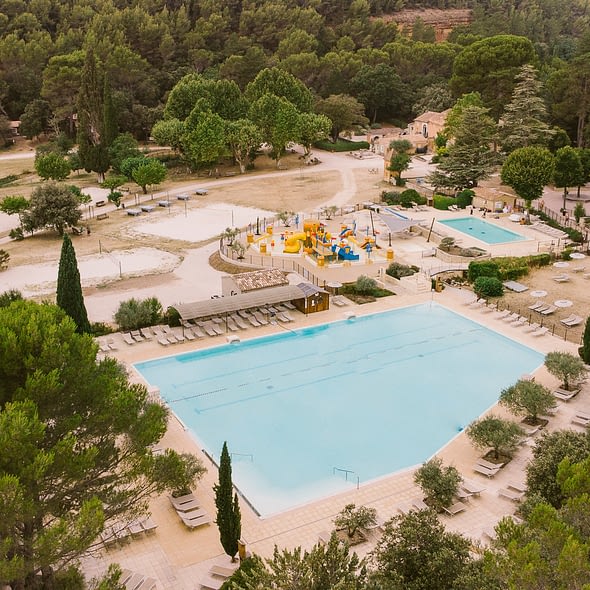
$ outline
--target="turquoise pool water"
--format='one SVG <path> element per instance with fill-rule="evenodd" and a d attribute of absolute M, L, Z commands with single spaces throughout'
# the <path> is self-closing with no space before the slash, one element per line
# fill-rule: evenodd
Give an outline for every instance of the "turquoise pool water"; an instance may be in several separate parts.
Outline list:
<path fill-rule="evenodd" d="M 477 217 L 469 216 L 470 217 L 459 218 L 441 221 L 438 222 L 445 225 L 488 244 L 495 244 L 526 240 L 526 238 L 519 234 L 487 222 Z"/>
<path fill-rule="evenodd" d="M 160 387 L 162 396 L 193 434 L 202 448 L 217 461 L 223 444 L 227 440 L 232 459 L 234 482 L 258 513 L 267 516 L 424 462 L 496 401 L 502 389 L 514 383 L 523 373 L 530 373 L 543 363 L 544 356 L 438 305 L 430 303 L 348 320 L 136 364 L 136 368 L 150 384 Z"/>

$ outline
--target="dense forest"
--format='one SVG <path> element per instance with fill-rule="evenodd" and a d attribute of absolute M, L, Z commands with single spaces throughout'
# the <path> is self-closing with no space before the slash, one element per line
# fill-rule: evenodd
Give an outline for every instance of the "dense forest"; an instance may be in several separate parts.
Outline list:
<path fill-rule="evenodd" d="M 534 49 L 533 60 L 547 86 L 547 99 L 553 124 L 562 126 L 575 141 L 579 114 L 566 105 L 568 66 L 588 49 L 579 43 L 589 23 L 587 0 L 347 0 L 136 0 L 3 0 L 0 15 L 0 112 L 5 120 L 23 119 L 23 133 L 32 137 L 46 131 L 73 133 L 73 116 L 76 110 L 86 49 L 92 47 L 109 78 L 119 132 L 131 132 L 137 139 L 147 139 L 153 124 L 161 118 L 168 93 L 183 76 L 197 72 L 209 79 L 234 80 L 242 90 L 263 68 L 276 66 L 298 77 L 319 99 L 346 93 L 368 106 L 364 93 L 378 66 L 397 92 L 378 110 L 379 119 L 402 123 L 424 108 L 446 108 L 465 90 L 465 83 L 453 81 L 455 58 L 483 38 L 501 34 L 521 35 L 529 39 Z M 471 23 L 453 31 L 446 42 L 434 44 L 434 30 L 419 19 L 403 35 L 395 24 L 395 15 L 406 9 L 448 9 L 453 8 L 471 9 Z"/>

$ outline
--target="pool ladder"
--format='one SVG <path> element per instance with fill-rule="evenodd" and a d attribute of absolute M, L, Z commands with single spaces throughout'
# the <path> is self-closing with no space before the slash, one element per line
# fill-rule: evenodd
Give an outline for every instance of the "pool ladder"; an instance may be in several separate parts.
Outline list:
<path fill-rule="evenodd" d="M 337 471 L 345 474 L 345 481 L 349 482 L 348 481 L 349 474 L 353 475 L 353 473 L 356 477 L 356 484 L 357 490 L 359 489 L 360 485 L 360 478 L 356 472 L 352 470 L 345 469 L 343 468 L 333 467 L 333 475 L 335 475 Z"/>

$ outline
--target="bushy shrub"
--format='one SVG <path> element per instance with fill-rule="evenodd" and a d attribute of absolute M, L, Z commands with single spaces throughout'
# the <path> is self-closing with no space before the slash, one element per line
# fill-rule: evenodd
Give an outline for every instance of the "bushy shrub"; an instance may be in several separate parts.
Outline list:
<path fill-rule="evenodd" d="M 395 262 L 392 262 L 386 270 L 386 274 L 394 278 L 398 279 L 402 277 L 414 275 L 417 271 L 412 267 Z"/>
<path fill-rule="evenodd" d="M 407 189 L 402 192 L 399 196 L 400 201 L 403 206 L 408 208 L 412 206 L 412 202 L 418 205 L 425 205 L 428 200 L 415 190 L 413 189 Z"/>
<path fill-rule="evenodd" d="M 448 210 L 449 206 L 457 204 L 457 200 L 453 197 L 444 196 L 444 195 L 435 194 L 433 198 L 433 202 L 434 208 L 441 210 Z"/>
<path fill-rule="evenodd" d="M 530 267 L 540 267 L 549 265 L 551 262 L 551 257 L 549 253 L 538 253 L 540 254 L 535 254 L 527 257 L 527 262 Z"/>
<path fill-rule="evenodd" d="M 357 294 L 364 295 L 373 295 L 379 288 L 376 280 L 364 275 L 360 275 L 357 279 L 355 283 L 355 290 Z"/>
<path fill-rule="evenodd" d="M 499 272 L 498 263 L 494 260 L 489 259 L 482 261 L 473 261 L 469 263 L 468 270 L 468 281 L 473 282 L 480 277 L 499 277 Z"/>
<path fill-rule="evenodd" d="M 503 295 L 503 287 L 502 282 L 497 278 L 493 277 L 479 276 L 474 282 L 474 290 L 479 297 L 497 297 Z"/>
<path fill-rule="evenodd" d="M 456 199 L 458 207 L 463 209 L 471 205 L 475 192 L 470 189 L 464 189 L 458 193 Z"/>
<path fill-rule="evenodd" d="M 573 249 L 571 248 L 567 248 L 563 250 L 561 254 L 561 258 L 566 261 L 572 260 L 571 259 L 571 255 L 573 251 Z"/>
<path fill-rule="evenodd" d="M 158 299 L 153 297 L 143 300 L 138 300 L 134 298 L 121 302 L 117 311 L 114 316 L 114 318 L 121 330 L 126 330 L 137 329 L 157 324 L 162 320 L 162 306 Z"/>
<path fill-rule="evenodd" d="M 102 322 L 92 322 L 91 325 L 91 334 L 94 336 L 103 336 L 108 334 L 113 333 L 112 327 Z"/>
<path fill-rule="evenodd" d="M 396 205 L 400 204 L 400 193 L 396 192 L 389 192 L 383 191 L 381 194 L 381 200 L 387 204 L 390 205 Z"/>
<path fill-rule="evenodd" d="M 23 299 L 22 293 L 15 289 L 11 289 L 0 294 L 0 308 L 7 307 L 14 301 L 18 301 Z"/>

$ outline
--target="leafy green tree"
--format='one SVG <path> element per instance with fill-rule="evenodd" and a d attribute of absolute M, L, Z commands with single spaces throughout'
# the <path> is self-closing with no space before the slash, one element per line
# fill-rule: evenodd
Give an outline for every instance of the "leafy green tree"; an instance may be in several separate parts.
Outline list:
<path fill-rule="evenodd" d="M 582 182 L 578 185 L 577 190 L 577 198 L 580 199 L 581 187 L 589 182 L 590 182 L 590 148 L 582 148 L 578 150 L 583 171 L 582 178 L 581 177 Z"/>
<path fill-rule="evenodd" d="M 122 196 L 122 192 L 115 190 L 127 182 L 127 178 L 123 176 L 117 176 L 115 175 L 107 177 L 101 185 L 101 187 L 109 189 L 108 200 L 113 203 L 119 208 Z"/>
<path fill-rule="evenodd" d="M 566 200 L 569 187 L 576 187 L 584 182 L 584 171 L 580 157 L 579 151 L 570 146 L 566 146 L 557 150 L 555 157 L 555 163 L 553 179 L 555 186 L 564 189 L 563 198 L 563 208 L 566 209 Z"/>
<path fill-rule="evenodd" d="M 129 133 L 124 133 L 117 136 L 112 142 L 109 148 L 109 156 L 112 168 L 115 172 L 120 173 L 121 171 L 120 166 L 125 159 L 133 157 L 141 157 L 142 153 L 139 149 L 137 140 Z"/>
<path fill-rule="evenodd" d="M 175 118 L 158 121 L 153 127 L 150 134 L 158 144 L 164 146 L 169 146 L 176 150 L 182 150 L 182 138 L 185 133 L 185 126 L 183 122 Z"/>
<path fill-rule="evenodd" d="M 438 511 L 451 505 L 457 493 L 459 485 L 462 480 L 461 476 L 457 469 L 453 466 L 449 466 L 443 467 L 442 459 L 435 457 L 422 465 L 414 474 L 414 481 L 422 490 L 426 496 L 426 503 L 432 508 Z"/>
<path fill-rule="evenodd" d="M 467 429 L 466 433 L 476 447 L 482 450 L 492 448 L 494 459 L 499 459 L 501 454 L 511 455 L 512 451 L 524 433 L 522 429 L 519 425 L 511 421 L 491 414 L 471 423 Z"/>
<path fill-rule="evenodd" d="M 356 97 L 365 106 L 365 113 L 374 124 L 376 122 L 379 114 L 391 116 L 401 110 L 406 103 L 409 96 L 408 90 L 393 68 L 387 64 L 381 63 L 374 66 L 364 65 L 351 81 L 351 88 Z"/>
<path fill-rule="evenodd" d="M 569 353 L 564 352 L 554 351 L 547 354 L 545 358 L 545 366 L 550 373 L 562 381 L 564 389 L 569 390 L 571 385 L 578 381 L 586 375 L 587 371 L 583 361 L 578 357 Z"/>
<path fill-rule="evenodd" d="M 167 176 L 167 170 L 164 164 L 157 159 L 147 158 L 145 162 L 133 170 L 132 175 L 133 180 L 141 187 L 144 194 L 147 194 L 147 187 L 150 185 L 156 185 L 161 183 Z"/>
<path fill-rule="evenodd" d="M 117 312 L 113 315 L 115 320 L 121 330 L 133 330 L 158 324 L 162 320 L 163 310 L 161 303 L 157 298 L 150 298 L 143 300 L 131 299 L 120 302 Z"/>
<path fill-rule="evenodd" d="M 551 391 L 546 387 L 539 383 L 532 381 L 524 380 L 520 380 L 515 384 L 505 389 L 500 393 L 499 403 L 507 407 L 516 415 L 523 415 L 530 420 L 533 424 L 537 424 L 539 421 L 538 417 L 555 407 L 556 403 Z"/>
<path fill-rule="evenodd" d="M 18 215 L 21 227 L 22 227 L 23 220 L 22 215 L 29 207 L 29 201 L 23 196 L 13 196 L 9 195 L 4 197 L 2 201 L 0 201 L 0 211 L 8 215 Z"/>
<path fill-rule="evenodd" d="M 162 437 L 167 427 L 167 410 L 160 404 L 148 401 L 147 391 L 143 386 L 129 383 L 124 368 L 114 359 L 97 360 L 97 347 L 90 335 L 76 333 L 75 323 L 57 306 L 18 300 L 0 311 L 0 436 L 0 521 L 1 564 L 11 563 L 13 571 L 8 578 L 14 588 L 52 587 L 53 579 L 81 557 L 96 541 L 106 522 L 128 522 L 146 511 L 148 499 L 169 489 L 168 468 L 174 452 L 154 457 L 149 447 Z"/>
<path fill-rule="evenodd" d="M 488 115 L 488 110 L 480 107 L 470 106 L 463 110 L 460 124 L 455 130 L 455 142 L 448 148 L 446 157 L 439 162 L 438 170 L 429 176 L 430 183 L 437 187 L 446 187 L 457 190 L 476 187 L 479 181 L 488 177 L 496 164 L 497 158 L 491 147 L 496 131 L 495 123 Z"/>
<path fill-rule="evenodd" d="M 425 590 L 434 586 L 439 590 L 453 590 L 455 581 L 469 562 L 469 554 L 470 542 L 459 534 L 446 531 L 444 525 L 439 521 L 435 512 L 430 510 L 410 511 L 407 515 L 395 517 L 385 525 L 385 529 L 372 555 L 375 569 L 370 575 L 369 588 L 402 588 L 406 590 Z"/>
<path fill-rule="evenodd" d="M 304 158 L 308 159 L 311 154 L 312 147 L 315 142 L 326 139 L 329 135 L 332 125 L 330 119 L 324 115 L 311 113 L 302 113 L 299 118 L 300 132 L 300 142 L 304 149 Z"/>
<path fill-rule="evenodd" d="M 356 125 L 364 125 L 368 123 L 368 119 L 364 115 L 364 107 L 356 98 L 343 94 L 338 95 L 331 95 L 325 99 L 319 100 L 316 105 L 316 111 L 328 117 L 332 124 L 330 135 L 333 143 L 337 141 L 341 132 L 352 129 Z"/>
<path fill-rule="evenodd" d="M 282 157 L 285 152 L 288 143 L 298 141 L 301 133 L 298 112 L 293 104 L 284 98 L 271 94 L 266 94 L 252 104 L 250 111 L 250 117 L 260 130 L 263 141 L 270 146 L 269 156 L 275 160 L 278 169 Z"/>
<path fill-rule="evenodd" d="M 511 100 L 505 107 L 501 118 L 500 135 L 500 141 L 503 151 L 508 153 L 522 147 L 535 146 L 546 147 L 553 131 L 547 123 L 547 109 L 542 94 L 543 90 L 542 85 L 538 79 L 536 70 L 531 64 L 525 64 L 520 69 L 516 77 L 517 82 L 514 89 Z"/>
<path fill-rule="evenodd" d="M 51 115 L 51 110 L 48 102 L 41 99 L 35 99 L 27 105 L 20 118 L 21 121 L 19 130 L 21 134 L 30 139 L 34 139 L 43 133 L 47 129 L 49 119 Z"/>
<path fill-rule="evenodd" d="M 538 439 L 532 450 L 533 457 L 526 467 L 527 477 L 527 495 L 539 494 L 547 503 L 556 508 L 560 508 L 565 498 L 560 486 L 557 481 L 557 476 L 559 465 L 566 457 L 572 462 L 584 461 L 590 454 L 590 437 L 585 433 L 581 433 L 570 430 L 562 430 L 557 432 L 546 433 Z"/>
<path fill-rule="evenodd" d="M 508 156 L 501 169 L 501 179 L 503 183 L 513 188 L 517 195 L 525 200 L 527 208 L 530 208 L 532 200 L 538 199 L 542 196 L 544 187 L 551 182 L 555 163 L 553 156 L 546 148 L 534 147 L 518 148 Z"/>
<path fill-rule="evenodd" d="M 580 223 L 581 218 L 585 216 L 586 214 L 585 207 L 583 203 L 579 202 L 577 202 L 574 208 L 573 213 L 575 219 L 578 224 Z"/>
<path fill-rule="evenodd" d="M 74 248 L 68 234 L 64 234 L 58 271 L 56 303 L 68 316 L 72 318 L 76 325 L 76 331 L 81 334 L 86 333 L 90 333 L 91 329 L 84 301 L 76 256 Z"/>
<path fill-rule="evenodd" d="M 395 140 L 390 142 L 389 147 L 392 151 L 388 170 L 394 172 L 395 176 L 395 181 L 397 186 L 403 186 L 402 173 L 410 167 L 411 157 L 409 152 L 412 148 L 412 144 L 407 140 Z"/>
<path fill-rule="evenodd" d="M 450 84 L 455 95 L 459 96 L 467 92 L 479 92 L 486 107 L 490 109 L 491 115 L 497 120 L 505 105 L 509 101 L 513 90 L 515 77 L 519 68 L 525 64 L 534 63 L 535 57 L 534 46 L 528 38 L 511 35 L 496 35 L 475 42 L 467 46 L 456 58 L 453 64 L 453 71 Z"/>
<path fill-rule="evenodd" d="M 142 155 L 142 156 L 133 157 L 127 158 L 120 163 L 120 169 L 123 175 L 129 180 L 133 180 L 133 171 L 137 168 L 146 164 L 148 160 L 148 158 Z"/>
<path fill-rule="evenodd" d="M 76 226 L 82 215 L 79 209 L 79 202 L 75 194 L 67 187 L 51 182 L 38 187 L 32 192 L 28 209 L 22 213 L 22 225 L 24 230 L 30 232 L 46 227 L 51 227 L 62 236 L 67 226 Z"/>
<path fill-rule="evenodd" d="M 224 136 L 232 156 L 239 166 L 241 175 L 245 172 L 248 164 L 250 163 L 252 155 L 255 152 L 262 142 L 261 134 L 256 125 L 247 119 L 240 119 L 235 121 L 225 121 Z"/>
<path fill-rule="evenodd" d="M 241 534 L 241 517 L 237 493 L 233 493 L 231 461 L 226 442 L 224 442 L 219 465 L 219 479 L 218 483 L 214 485 L 215 499 L 217 510 L 217 517 L 216 521 L 219 529 L 221 543 L 227 555 L 231 557 L 233 562 L 238 549 L 238 544 Z"/>
<path fill-rule="evenodd" d="M 225 125 L 223 119 L 217 114 L 210 111 L 200 112 L 197 106 L 185 122 L 185 133 L 182 138 L 183 153 L 194 169 L 207 165 L 214 164 L 226 153 Z"/>
<path fill-rule="evenodd" d="M 350 539 L 354 539 L 355 533 L 358 531 L 364 532 L 371 527 L 376 525 L 376 509 L 363 506 L 356 507 L 355 504 L 347 504 L 334 520 L 334 525 L 338 528 L 346 530 L 347 535 Z"/>
<path fill-rule="evenodd" d="M 69 176 L 71 169 L 68 159 L 56 152 L 51 152 L 47 154 L 40 156 L 35 159 L 35 168 L 39 176 L 44 180 L 52 180 L 59 181 L 63 180 Z"/>
<path fill-rule="evenodd" d="M 254 80 L 248 84 L 245 94 L 248 99 L 251 103 L 255 103 L 261 99 L 266 95 L 273 95 L 276 97 L 283 98 L 288 101 L 300 112 L 312 112 L 313 98 L 310 90 L 299 80 L 287 72 L 277 67 L 263 69 L 259 72 Z"/>

